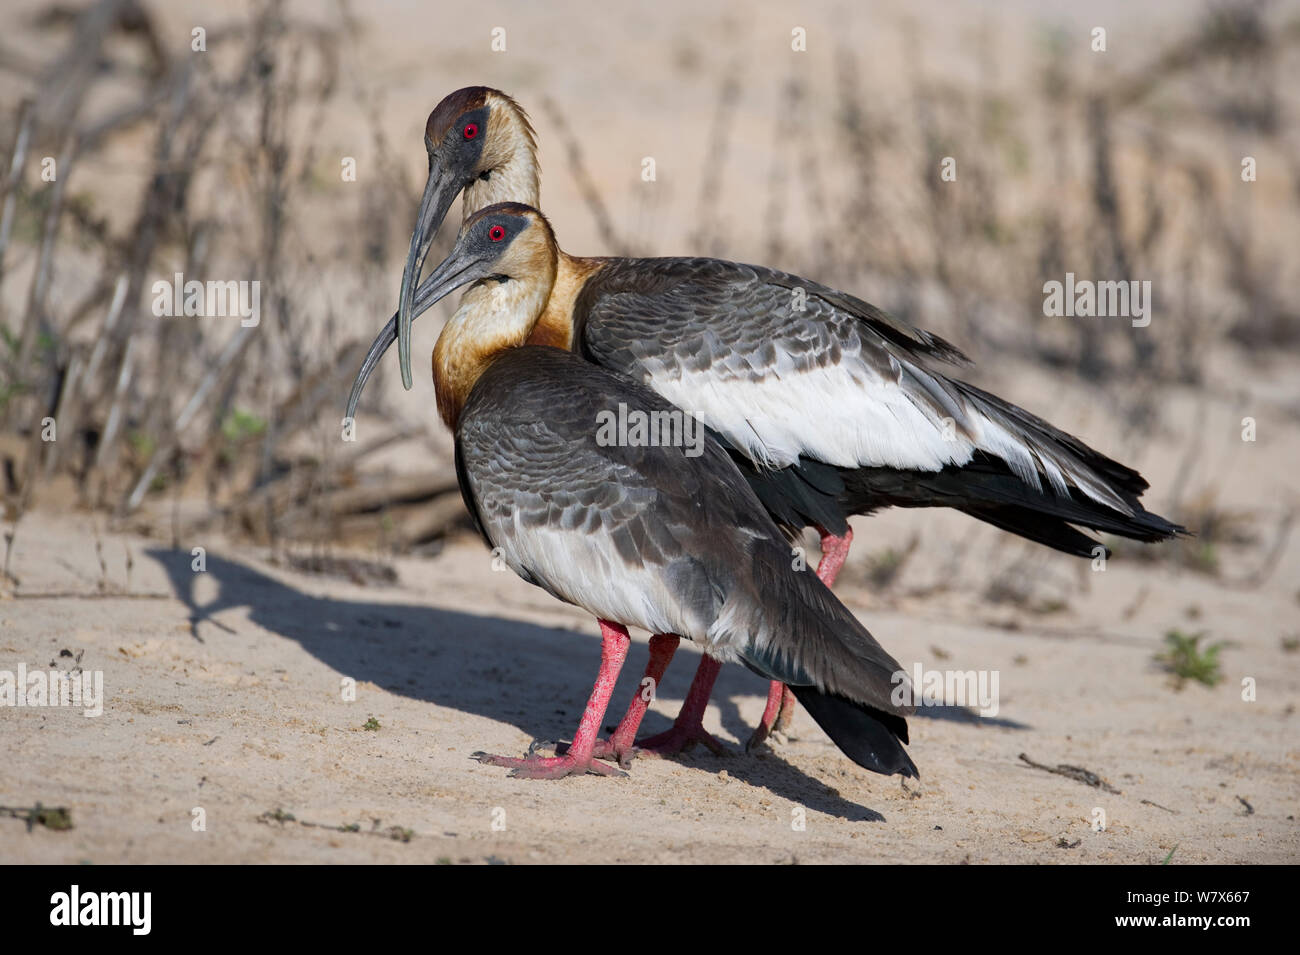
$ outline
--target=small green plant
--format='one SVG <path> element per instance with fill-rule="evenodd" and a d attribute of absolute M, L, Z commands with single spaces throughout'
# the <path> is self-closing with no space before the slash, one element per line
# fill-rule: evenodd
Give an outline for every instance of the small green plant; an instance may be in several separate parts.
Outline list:
<path fill-rule="evenodd" d="M 38 802 L 32 807 L 12 807 L 0 806 L 0 817 L 10 817 L 25 821 L 29 833 L 38 825 L 57 831 L 74 829 L 70 810 L 65 807 L 47 807 Z"/>
<path fill-rule="evenodd" d="M 126 437 L 128 442 L 134 451 L 143 461 L 151 457 L 156 447 L 156 442 L 153 436 L 138 430 L 127 431 Z"/>
<path fill-rule="evenodd" d="M 868 578 L 875 587 L 883 589 L 892 584 L 905 564 L 905 555 L 901 552 L 892 548 L 887 548 L 880 553 L 870 558 L 868 564 Z"/>
<path fill-rule="evenodd" d="M 372 716 L 363 725 L 362 729 L 368 731 L 378 731 L 381 727 L 380 722 Z"/>
<path fill-rule="evenodd" d="M 1219 653 L 1227 644 L 1223 642 L 1212 643 L 1202 648 L 1198 645 L 1207 632 L 1202 631 L 1190 635 L 1174 628 L 1165 634 L 1166 649 L 1154 659 L 1173 675 L 1176 689 L 1181 689 L 1187 680 L 1194 680 L 1210 687 L 1217 685 L 1223 678 L 1220 668 Z"/>
<path fill-rule="evenodd" d="M 266 428 L 266 422 L 257 416 L 239 409 L 232 409 L 223 422 L 221 428 L 223 437 L 230 443 L 235 444 L 252 437 L 262 434 Z"/>
<path fill-rule="evenodd" d="M 901 551 L 890 546 L 867 559 L 867 579 L 878 590 L 888 589 L 898 578 L 919 543 L 919 538 L 913 537 Z"/>
<path fill-rule="evenodd" d="M 1186 563 L 1192 570 L 1211 576 L 1217 576 L 1220 571 L 1219 555 L 1215 543 L 1205 540 L 1184 547 Z"/>

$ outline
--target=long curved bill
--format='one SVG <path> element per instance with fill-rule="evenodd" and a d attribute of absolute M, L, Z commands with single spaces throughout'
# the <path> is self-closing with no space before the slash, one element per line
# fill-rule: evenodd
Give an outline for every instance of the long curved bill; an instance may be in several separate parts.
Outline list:
<path fill-rule="evenodd" d="M 414 320 L 454 290 L 484 276 L 477 260 L 463 255 L 458 246 L 415 292 L 406 322 L 409 348 L 409 329 Z M 395 341 L 399 343 L 399 355 L 401 348 L 400 330 L 401 318 L 400 313 L 392 316 L 371 344 L 353 385 L 348 401 L 346 413 L 348 418 L 355 419 L 356 409 L 368 379 L 382 357 Z M 404 371 L 409 375 L 409 353 Z"/>
<path fill-rule="evenodd" d="M 440 163 L 431 155 L 428 176 L 403 273 L 397 320 L 397 337 L 403 384 L 408 391 L 413 383 L 411 368 L 411 327 L 414 316 L 412 311 L 417 284 L 433 239 L 460 187 L 448 176 Z"/>

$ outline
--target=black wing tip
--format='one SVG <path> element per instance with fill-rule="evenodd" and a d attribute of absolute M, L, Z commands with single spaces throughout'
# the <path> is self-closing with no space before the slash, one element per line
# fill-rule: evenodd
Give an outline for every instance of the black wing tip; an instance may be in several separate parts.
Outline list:
<path fill-rule="evenodd" d="M 959 348 L 941 337 L 932 333 L 922 331 L 928 354 L 934 358 L 953 365 L 964 367 L 970 367 L 974 365 L 974 361 Z"/>
<path fill-rule="evenodd" d="M 799 701 L 845 756 L 861 767 L 885 776 L 899 775 L 920 780 L 919 771 L 903 746 L 908 740 L 907 722 L 903 717 L 809 686 L 791 686 Z"/>
<path fill-rule="evenodd" d="M 1097 511 L 1094 517 L 1073 515 L 1063 516 L 1055 515 L 1024 506 L 976 505 L 958 508 L 963 512 L 1002 530 L 1070 555 L 1087 559 L 1096 557 L 1099 546 L 1107 558 L 1112 557 L 1112 547 L 1079 530 L 1075 525 L 1115 537 L 1153 545 L 1184 537 L 1195 536 L 1185 528 L 1153 513 L 1140 509 L 1130 518 L 1108 509 Z"/>
<path fill-rule="evenodd" d="M 1185 527 L 1144 508 L 1137 496 L 1112 483 L 1111 490 L 1126 504 L 1126 511 L 1096 500 L 1077 488 L 1071 488 L 1068 496 L 1060 496 L 1051 486 L 1031 487 L 1014 474 L 1004 459 L 979 451 L 970 462 L 935 472 L 897 471 L 886 468 L 861 468 L 842 471 L 845 488 L 839 502 L 843 510 L 862 514 L 884 506 L 925 507 L 951 507 L 1008 532 L 1075 556 L 1093 557 L 1099 542 L 1076 528 L 1081 528 L 1146 543 L 1157 543 L 1190 534 Z"/>
<path fill-rule="evenodd" d="M 1102 532 L 1144 543 L 1159 543 L 1179 538 L 1194 536 L 1187 528 L 1143 507 L 1136 499 L 1130 499 L 1129 503 L 1134 512 L 1130 517 L 1103 507 L 1100 512 L 1101 518 L 1094 523 L 1080 519 L 1071 522 Z"/>
<path fill-rule="evenodd" d="M 1157 543 L 1168 540 L 1179 538 L 1196 537 L 1195 533 L 1182 525 L 1173 522 L 1153 512 L 1143 511 L 1140 517 L 1143 530 L 1148 531 L 1151 536 L 1141 539 L 1149 543 Z"/>

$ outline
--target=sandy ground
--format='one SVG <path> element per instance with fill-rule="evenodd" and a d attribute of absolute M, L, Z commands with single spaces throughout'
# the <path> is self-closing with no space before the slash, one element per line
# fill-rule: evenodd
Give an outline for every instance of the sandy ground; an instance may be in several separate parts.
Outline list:
<path fill-rule="evenodd" d="M 912 754 L 923 772 L 920 786 L 874 776 L 848 763 L 802 712 L 790 740 L 749 756 L 739 747 L 762 708 L 763 684 L 738 666 L 725 668 L 706 723 L 733 751 L 722 759 L 699 750 L 668 761 L 637 760 L 628 779 L 586 777 L 554 782 L 521 781 L 468 758 L 475 749 L 520 754 L 533 739 L 567 738 L 576 724 L 599 656 L 594 622 L 490 564 L 489 554 L 473 540 L 455 542 L 434 559 L 398 561 L 399 585 L 367 586 L 286 571 L 251 552 L 212 544 L 204 573 L 193 573 L 190 554 L 135 536 L 100 532 L 91 516 L 29 517 L 14 546 L 21 596 L 0 603 L 0 667 L 102 670 L 106 706 L 98 718 L 70 709 L 0 709 L 0 805 L 68 806 L 76 828 L 59 832 L 0 818 L 0 861 L 9 862 L 849 862 L 1156 862 L 1283 862 L 1300 860 L 1299 655 L 1283 650 L 1277 634 L 1295 622 L 1295 599 L 1283 581 L 1245 593 L 1156 565 L 1111 566 L 1072 597 L 1068 610 L 1037 617 L 960 592 L 872 601 L 851 561 L 842 593 L 905 666 L 995 669 L 1000 675 L 1000 711 L 987 719 L 958 707 L 924 708 L 912 722 Z M 1221 685 L 1174 691 L 1152 660 L 1165 622 L 1192 606 L 1231 631 Z M 688 685 L 696 654 L 683 648 L 645 725 L 652 732 L 666 727 Z M 1085 766 L 1123 792 L 1115 795 L 1021 764 L 1021 752 L 1042 763 Z M 646 660 L 640 634 L 615 697 L 620 713 Z M 859 542 L 882 539 L 904 522 L 894 515 L 858 525 Z M 1258 679 L 1258 701 L 1242 702 L 1242 677 Z M 343 701 L 343 679 L 356 680 L 356 702 Z M 127 590 L 132 596 L 96 596 L 99 586 Z M 205 830 L 194 831 L 194 809 L 204 810 Z M 98 536 L 107 572 L 103 576 L 94 550 Z M 267 821 L 278 810 L 296 821 Z"/>
<path fill-rule="evenodd" d="M 477 540 L 456 540 L 435 557 L 397 559 L 398 583 L 379 586 L 298 573 L 241 543 L 177 532 L 184 549 L 170 550 L 166 519 L 146 538 L 48 500 L 21 521 L 9 565 L 21 584 L 0 598 L 0 670 L 77 667 L 103 673 L 104 713 L 0 706 L 0 806 L 68 806 L 75 828 L 57 832 L 0 815 L 0 862 L 788 862 L 1275 863 L 1300 861 L 1300 654 L 1286 641 L 1300 634 L 1300 539 L 1284 538 L 1275 563 L 1268 558 L 1279 522 L 1300 504 L 1300 420 L 1294 363 L 1249 368 L 1214 358 L 1199 391 L 1160 397 L 1160 427 L 1150 440 L 1108 418 L 1108 396 L 983 354 L 984 383 L 1144 471 L 1158 510 L 1177 484 L 1186 499 L 1217 488 L 1224 509 L 1248 515 L 1259 542 L 1220 554 L 1220 577 L 1118 554 L 1101 573 L 948 514 L 893 514 L 856 522 L 857 544 L 837 591 L 903 665 L 998 672 L 1001 708 L 989 719 L 955 706 L 924 708 L 910 723 L 920 785 L 872 775 L 847 762 L 802 711 L 789 740 L 748 756 L 740 747 L 761 712 L 765 685 L 739 667 L 725 668 L 705 724 L 732 749 L 724 759 L 697 751 L 669 761 L 638 760 L 627 778 L 523 782 L 468 758 L 474 750 L 521 754 L 532 740 L 570 737 L 600 658 L 595 621 L 492 566 Z M 547 210 L 574 252 L 605 252 L 563 161 L 563 144 L 541 103 L 543 92 L 567 113 L 621 229 L 649 253 L 682 252 L 695 214 L 713 107 L 715 68 L 737 55 L 747 83 L 733 134 L 736 154 L 766 157 L 772 141 L 771 106 L 789 70 L 771 68 L 768 41 L 784 49 L 792 21 L 782 4 L 764 3 L 744 22 L 676 0 L 585 28 L 511 4 L 449 6 L 435 22 L 424 3 L 388 3 L 363 12 L 354 104 L 326 118 L 321 151 L 373 160 L 360 116 L 373 107 L 416 183 L 425 172 L 418 136 L 428 110 L 447 91 L 468 83 L 494 83 L 526 99 L 541 132 Z M 815 42 L 841 36 L 872 57 L 882 103 L 897 94 L 898 20 L 898 3 L 862 13 L 812 5 L 799 11 Z M 1222 683 L 1176 690 L 1152 660 L 1173 628 L 1225 641 Z M 726 184 L 727 255 L 758 259 L 760 207 L 744 191 L 765 176 L 766 160 L 743 163 Z M 445 452 L 427 375 L 405 396 L 390 365 L 374 383 Z M 694 673 L 695 651 L 683 647 L 644 726 L 651 733 L 667 727 Z M 1116 41 L 1143 33 L 1173 6 L 1104 2 Z M 1014 52 L 1038 5 L 1016 0 L 992 18 L 1001 64 Z M 870 584 L 867 565 L 917 534 L 921 542 L 889 589 Z M 645 635 L 639 633 L 607 723 L 617 722 L 645 663 Z M 1118 794 L 1024 765 L 1021 752 L 1040 763 L 1081 766 L 1105 778 Z M 212 3 L 167 5 L 167 35 L 184 39 Z M 368 334 L 390 309 L 401 267 L 354 321 Z M 138 181 L 140 142 L 87 174 Z M 658 156 L 662 187 L 652 207 L 637 199 L 640 158 Z M 927 32 L 927 58 L 942 62 L 963 34 L 957 26 Z M 938 2 L 915 7 L 925 24 L 969 23 Z M 832 58 L 810 59 L 810 89 L 832 88 Z M 1111 65 L 1140 63 L 1146 43 L 1116 42 Z M 1025 591 L 1024 600 L 996 602 L 990 584 L 1001 577 Z M 489 29 L 510 26 L 510 56 L 488 51 Z M 707 64 L 671 86 L 662 63 Z M 80 294 L 61 272 L 52 297 L 60 308 Z M 417 325 L 415 353 L 429 354 L 438 326 Z M 1259 420 L 1259 442 L 1240 440 L 1242 416 Z M 205 573 L 191 570 L 191 546 L 207 548 Z M 1108 392 L 1141 391 L 1141 382 L 1114 382 Z M 1256 700 L 1243 701 L 1242 680 L 1256 681 Z M 309 13 L 334 4 L 296 3 Z"/>

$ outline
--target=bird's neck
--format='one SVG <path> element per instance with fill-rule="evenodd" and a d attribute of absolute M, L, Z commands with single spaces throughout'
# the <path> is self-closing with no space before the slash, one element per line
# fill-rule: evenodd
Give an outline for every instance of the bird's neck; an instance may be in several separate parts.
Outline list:
<path fill-rule="evenodd" d="M 565 350 L 574 350 L 576 334 L 575 321 L 575 307 L 577 298 L 582 289 L 595 272 L 604 266 L 606 259 L 574 257 L 559 250 L 555 281 L 545 307 L 531 333 L 527 343 L 561 348 Z"/>
<path fill-rule="evenodd" d="M 539 178 L 540 174 L 532 132 L 524 120 L 512 116 L 503 121 L 507 123 L 504 133 L 495 139 L 494 149 L 499 150 L 499 156 L 486 175 L 475 180 L 463 191 L 463 223 L 479 211 L 491 205 L 503 202 L 516 202 L 539 208 Z"/>
<path fill-rule="evenodd" d="M 483 280 L 471 286 L 464 296 L 457 310 L 441 332 L 433 351 L 433 373 L 439 413 L 449 428 L 455 431 L 461 413 L 476 382 L 497 357 L 506 351 L 526 344 L 546 305 L 555 277 L 555 265 L 553 259 L 550 268 L 533 274 L 528 280 Z"/>

